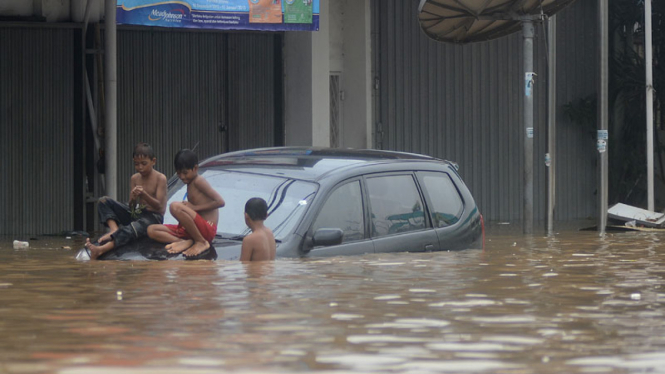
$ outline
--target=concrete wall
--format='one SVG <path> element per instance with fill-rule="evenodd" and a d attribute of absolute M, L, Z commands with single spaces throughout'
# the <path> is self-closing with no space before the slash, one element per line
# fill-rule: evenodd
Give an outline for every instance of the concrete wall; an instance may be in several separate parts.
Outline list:
<path fill-rule="evenodd" d="M 330 71 L 334 73 L 342 73 L 344 70 L 344 25 L 348 22 L 345 18 L 346 14 L 345 10 L 349 1 L 345 0 L 336 0 L 334 1 L 329 1 L 329 42 L 330 48 L 329 52 L 330 64 Z"/>
<path fill-rule="evenodd" d="M 64 22 L 68 21 L 79 22 L 83 22 L 86 7 L 89 1 L 91 7 L 90 18 L 90 22 L 98 22 L 103 16 L 104 0 L 96 0 L 92 1 L 84 0 L 0 0 L 0 16 L 32 17 L 43 18 L 48 22 Z"/>
<path fill-rule="evenodd" d="M 311 33 L 286 33 L 285 41 L 286 145 L 305 145 L 330 146 L 330 105 L 329 78 L 330 74 L 339 74 L 341 83 L 340 88 L 344 99 L 341 103 L 341 147 L 360 148 L 371 147 L 372 116 L 371 67 L 371 43 L 370 0 L 321 1 L 320 31 Z"/>
<path fill-rule="evenodd" d="M 330 71 L 329 44 L 329 24 L 328 1 L 322 1 L 320 7 L 320 29 L 316 32 L 289 32 L 285 34 L 284 49 L 285 75 L 284 79 L 285 91 L 285 145 L 309 145 L 327 147 L 330 143 L 329 75 Z"/>
<path fill-rule="evenodd" d="M 354 148 L 372 148 L 372 102 L 371 79 L 371 24 L 370 19 L 371 13 L 369 0 L 352 0 L 346 2 L 344 15 L 345 23 L 343 28 L 344 52 L 343 58 L 344 64 L 342 87 L 345 99 L 342 104 L 342 146 Z"/>

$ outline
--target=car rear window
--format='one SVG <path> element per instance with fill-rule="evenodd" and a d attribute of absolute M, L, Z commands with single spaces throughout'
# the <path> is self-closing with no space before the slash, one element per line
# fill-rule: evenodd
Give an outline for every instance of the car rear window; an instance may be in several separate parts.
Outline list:
<path fill-rule="evenodd" d="M 418 172 L 419 179 L 427 199 L 431 214 L 432 221 L 435 228 L 447 227 L 458 222 L 463 212 L 464 206 L 463 201 L 456 186 L 447 173 L 439 172 Z"/>
<path fill-rule="evenodd" d="M 398 233 L 425 229 L 426 225 L 423 204 L 415 182 L 412 175 L 390 175 L 366 178 L 371 208 L 372 230 L 372 237 L 378 237 Z"/>
<path fill-rule="evenodd" d="M 220 170 L 207 169 L 200 173 L 222 197 L 225 201 L 225 206 L 219 210 L 218 234 L 225 237 L 244 236 L 251 232 L 244 222 L 244 208 L 246 201 L 253 197 L 262 197 L 268 204 L 268 211 L 269 215 L 265 223 L 273 232 L 276 239 L 281 240 L 294 230 L 315 194 L 318 188 L 318 184 L 285 178 Z M 179 180 L 168 192 L 168 203 L 185 200 L 186 186 Z M 173 224 L 177 222 L 167 209 L 164 222 Z"/>

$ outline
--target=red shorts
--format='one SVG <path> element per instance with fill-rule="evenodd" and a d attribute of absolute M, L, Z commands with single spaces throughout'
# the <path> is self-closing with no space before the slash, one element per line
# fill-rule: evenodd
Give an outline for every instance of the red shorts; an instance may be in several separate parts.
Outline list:
<path fill-rule="evenodd" d="M 205 240 L 209 242 L 212 242 L 217 232 L 217 224 L 212 224 L 207 221 L 197 213 L 195 217 L 194 222 L 197 228 Z M 191 236 L 185 229 L 181 224 L 176 225 L 174 224 L 164 224 L 171 232 L 175 236 L 182 239 L 191 239 Z"/>

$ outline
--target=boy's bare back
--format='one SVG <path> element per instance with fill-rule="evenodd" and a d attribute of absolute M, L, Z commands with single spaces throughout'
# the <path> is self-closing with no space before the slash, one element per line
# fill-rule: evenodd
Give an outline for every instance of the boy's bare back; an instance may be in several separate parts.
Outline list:
<path fill-rule="evenodd" d="M 276 255 L 276 243 L 272 231 L 267 227 L 263 226 L 262 228 L 256 230 L 244 238 L 242 244 L 240 260 L 243 261 L 265 261 L 274 260 Z"/>
<path fill-rule="evenodd" d="M 220 200 L 223 207 L 224 201 L 221 197 L 202 176 L 198 175 L 192 182 L 187 185 L 187 200 L 190 205 L 203 219 L 216 225 L 218 223 Z"/>

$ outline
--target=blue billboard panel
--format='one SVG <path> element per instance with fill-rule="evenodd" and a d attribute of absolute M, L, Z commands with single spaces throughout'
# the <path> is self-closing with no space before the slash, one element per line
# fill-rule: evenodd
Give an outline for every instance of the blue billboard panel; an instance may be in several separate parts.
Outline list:
<path fill-rule="evenodd" d="M 125 24 L 181 28 L 274 31 L 315 31 L 319 29 L 319 0 L 181 0 L 177 1 L 135 0 L 117 0 L 117 24 Z"/>

